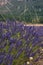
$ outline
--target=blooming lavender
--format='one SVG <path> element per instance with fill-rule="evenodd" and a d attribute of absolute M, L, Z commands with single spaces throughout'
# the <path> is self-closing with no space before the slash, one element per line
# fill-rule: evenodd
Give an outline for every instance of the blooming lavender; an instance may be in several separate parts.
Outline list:
<path fill-rule="evenodd" d="M 30 65 L 36 65 L 34 63 L 37 62 L 40 58 L 41 51 L 39 51 L 43 49 L 43 26 L 26 26 L 26 25 L 24 26 L 24 24 L 17 22 L 14 21 L 12 23 L 11 21 L 6 21 L 6 22 L 0 22 L 0 65 L 27 65 L 27 63 L 30 63 Z M 29 62 L 27 62 L 28 60 Z M 33 60 L 32 59 L 33 58 Z M 42 53 L 43 54 L 43 53 Z M 31 60 L 32 60 L 32 61 Z M 27 62 L 27 63 L 26 63 Z"/>

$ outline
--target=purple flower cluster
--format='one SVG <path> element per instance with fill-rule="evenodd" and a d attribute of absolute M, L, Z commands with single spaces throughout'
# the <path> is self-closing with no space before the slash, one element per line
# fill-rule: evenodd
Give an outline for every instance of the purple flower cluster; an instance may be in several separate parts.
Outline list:
<path fill-rule="evenodd" d="M 13 22 L 9 21 L 5 21 L 7 22 L 0 22 L 0 65 L 24 65 L 27 60 L 29 60 L 30 57 L 33 57 L 33 61 L 36 62 L 38 60 L 39 56 L 38 56 L 40 52 L 40 48 L 43 48 L 43 26 L 23 26 L 25 25 L 19 22 L 11 21 Z M 27 64 L 26 63 L 26 65 L 27 65 Z"/>

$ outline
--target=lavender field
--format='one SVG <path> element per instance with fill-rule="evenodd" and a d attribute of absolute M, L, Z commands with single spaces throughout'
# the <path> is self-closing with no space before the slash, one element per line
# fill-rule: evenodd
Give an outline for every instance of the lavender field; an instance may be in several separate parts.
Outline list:
<path fill-rule="evenodd" d="M 0 24 L 0 65 L 39 65 L 39 61 L 42 60 L 43 60 L 43 26 L 27 26 L 22 23 L 13 21 L 12 22 L 8 21 L 4 22 L 1 21 Z M 41 65 L 43 65 L 42 63 Z"/>

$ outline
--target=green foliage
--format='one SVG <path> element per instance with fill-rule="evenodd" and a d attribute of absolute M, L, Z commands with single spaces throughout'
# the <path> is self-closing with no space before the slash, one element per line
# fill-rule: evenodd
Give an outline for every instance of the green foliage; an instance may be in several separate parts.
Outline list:
<path fill-rule="evenodd" d="M 11 20 L 15 19 L 19 21 L 23 21 L 27 23 L 43 23 L 43 16 L 38 16 L 41 18 L 37 19 L 39 18 L 35 18 L 37 17 L 33 15 L 34 13 L 31 14 L 31 16 L 29 12 L 24 13 L 26 14 L 20 15 L 15 15 L 14 13 L 14 16 L 8 13 L 9 14 L 6 14 L 0 15 L 0 21 L 6 21 L 7 19 Z"/>
<path fill-rule="evenodd" d="M 40 23 L 43 23 L 43 16 L 41 17 L 40 18 Z"/>

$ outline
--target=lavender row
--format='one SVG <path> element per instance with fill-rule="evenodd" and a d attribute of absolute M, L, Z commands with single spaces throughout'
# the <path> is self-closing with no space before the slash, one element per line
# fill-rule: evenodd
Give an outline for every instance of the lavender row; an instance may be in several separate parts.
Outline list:
<path fill-rule="evenodd" d="M 39 51 L 43 49 L 43 26 L 24 26 L 24 24 L 19 22 L 11 21 L 13 22 L 7 21 L 5 22 L 0 22 L 0 65 L 22 65 L 26 64 L 27 65 L 26 62 L 30 59 L 28 58 L 32 57 L 34 62 L 36 62 L 36 59 L 38 62 L 37 57 L 39 60 L 40 56 L 40 52 L 42 51 Z M 32 64 L 31 61 L 30 64 Z M 38 58 L 38 56 L 39 56 L 39 57 Z"/>

